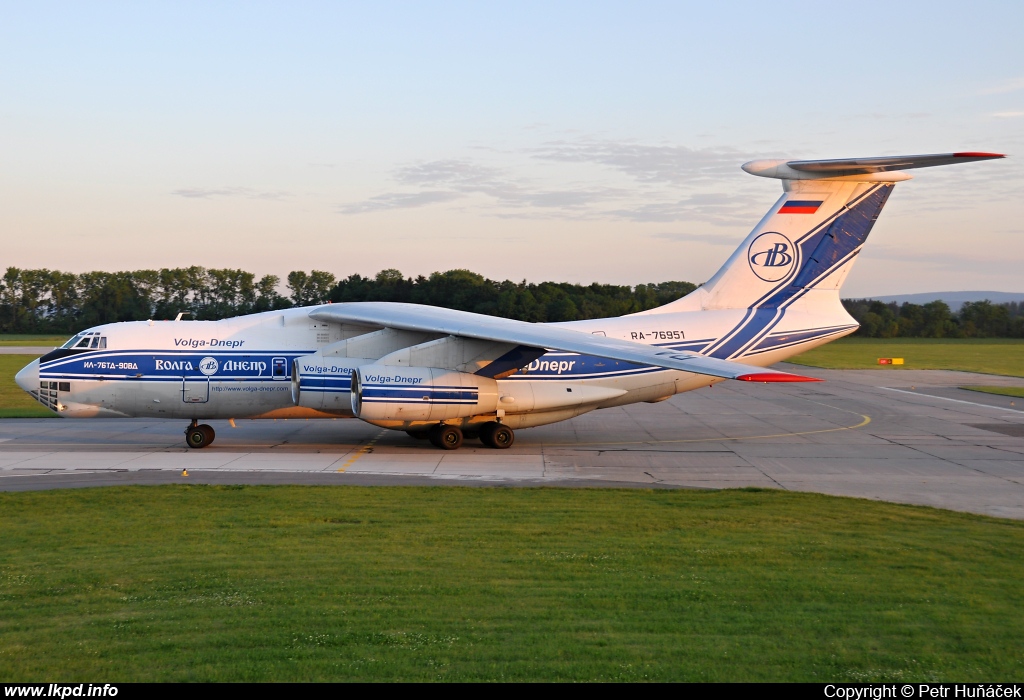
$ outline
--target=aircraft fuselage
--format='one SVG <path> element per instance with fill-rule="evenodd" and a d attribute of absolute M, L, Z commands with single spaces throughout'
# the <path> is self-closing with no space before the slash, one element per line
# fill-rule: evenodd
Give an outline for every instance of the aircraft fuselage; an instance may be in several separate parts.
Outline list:
<path fill-rule="evenodd" d="M 302 370 L 304 360 L 345 339 L 372 331 L 310 320 L 308 308 L 297 308 L 214 321 L 156 321 L 107 324 L 89 329 L 75 338 L 101 338 L 103 347 L 56 349 L 18 374 L 18 383 L 63 417 L 130 417 L 206 419 L 352 416 L 348 391 L 352 365 L 372 365 L 377 358 L 322 358 L 319 364 L 326 383 L 334 382 L 337 399 L 327 411 L 297 406 L 294 370 Z M 521 410 L 514 402 L 500 405 L 505 423 L 513 427 L 527 427 L 569 418 L 589 410 L 644 401 L 655 401 L 718 381 L 707 376 L 563 352 L 547 352 L 510 376 L 497 380 L 500 394 L 513 397 L 529 384 L 536 398 L 532 407 Z M 723 334 L 741 323 L 744 310 L 721 310 L 633 316 L 553 324 L 604 336 L 704 354 Z M 750 365 L 765 366 L 856 330 L 851 318 L 837 321 L 833 312 L 825 325 L 808 313 L 792 313 L 790 319 L 738 357 Z M 410 425 L 389 424 L 385 427 L 408 429 Z"/>

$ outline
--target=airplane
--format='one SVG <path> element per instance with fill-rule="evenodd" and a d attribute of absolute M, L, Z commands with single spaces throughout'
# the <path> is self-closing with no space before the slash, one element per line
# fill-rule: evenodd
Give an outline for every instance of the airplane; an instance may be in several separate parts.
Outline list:
<path fill-rule="evenodd" d="M 714 276 L 688 295 L 661 307 L 620 317 L 558 323 L 531 323 L 417 304 L 380 302 L 326 304 L 253 314 L 217 321 L 142 321 L 105 324 L 85 330 L 16 373 L 18 385 L 63 418 L 134 417 L 188 419 L 184 440 L 189 448 L 207 448 L 215 439 L 215 430 L 201 420 L 247 418 L 350 417 L 431 441 L 438 448 L 453 450 L 473 438 L 494 449 L 510 448 L 517 430 L 570 419 L 593 410 L 641 402 L 658 403 L 676 394 L 728 380 L 769 383 L 819 381 L 768 366 L 854 332 L 859 326 L 841 305 L 839 291 L 896 183 L 912 178 L 905 170 L 1006 157 L 996 153 L 957 153 L 830 160 L 755 160 L 741 166 L 748 174 L 782 180 L 783 194 Z"/>

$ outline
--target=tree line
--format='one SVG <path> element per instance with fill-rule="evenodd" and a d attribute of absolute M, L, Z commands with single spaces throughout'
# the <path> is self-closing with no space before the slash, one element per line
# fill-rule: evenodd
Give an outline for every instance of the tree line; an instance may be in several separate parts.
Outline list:
<path fill-rule="evenodd" d="M 885 338 L 908 337 L 935 338 L 947 338 L 1024 337 L 1024 303 L 1014 302 L 994 304 L 988 300 L 964 303 L 957 312 L 953 312 L 945 302 L 935 301 L 922 305 L 910 303 L 888 303 L 867 299 L 846 299 L 843 303 L 848 312 L 861 324 L 856 334 L 863 337 Z"/>
<path fill-rule="evenodd" d="M 280 278 L 270 274 L 257 279 L 253 273 L 238 269 L 212 269 L 196 267 L 78 274 L 42 269 L 8 268 L 0 282 L 0 333 L 74 333 L 88 327 L 116 321 L 173 319 L 183 311 L 193 320 L 214 320 L 263 311 L 331 302 L 372 301 L 396 301 L 426 304 L 534 322 L 577 320 L 618 316 L 661 306 L 692 292 L 697 286 L 682 280 L 634 286 L 496 281 L 462 268 L 409 278 L 396 269 L 381 270 L 373 278 L 355 274 L 339 280 L 333 273 L 318 270 L 290 272 L 286 278 L 287 297 L 279 292 Z M 851 315 L 862 325 L 857 335 L 882 338 L 899 337 L 1024 337 L 1024 303 L 993 304 L 987 301 L 964 304 L 956 314 L 942 301 L 922 305 L 886 303 L 861 299 L 842 301 Z"/>
<path fill-rule="evenodd" d="M 197 267 L 76 274 L 52 270 L 8 268 L 0 282 L 0 333 L 73 333 L 95 325 L 119 321 L 172 319 L 184 311 L 189 319 L 212 320 L 264 311 L 342 301 L 401 301 L 433 305 L 531 321 L 565 321 L 621 315 L 660 306 L 691 292 L 696 286 L 685 281 L 630 286 L 494 281 L 467 270 L 453 270 L 412 278 L 395 269 L 382 270 L 374 278 L 352 275 L 339 281 L 332 273 L 317 270 L 289 272 L 286 279 L 287 296 L 279 294 L 280 278 L 270 274 L 257 279 L 253 273 L 238 269 L 211 269 Z"/>
<path fill-rule="evenodd" d="M 373 278 L 352 275 L 336 284 L 328 297 L 333 302 L 376 301 L 398 301 L 432 305 L 533 322 L 569 321 L 616 316 L 637 312 L 663 305 L 688 294 L 697 287 L 693 283 L 676 281 L 628 286 L 594 284 L 588 285 L 550 282 L 534 283 L 491 280 L 468 270 L 460 269 L 433 273 L 427 277 L 406 278 L 399 270 L 382 270 Z"/>
<path fill-rule="evenodd" d="M 88 327 L 109 322 L 154 319 L 172 319 L 180 312 L 189 313 L 191 318 L 212 320 L 238 314 L 288 307 L 292 303 L 278 293 L 279 278 L 270 274 L 257 280 L 253 274 L 241 270 L 194 267 L 124 272 L 91 272 L 76 274 L 45 269 L 21 269 L 9 267 L 0 282 L 0 333 L 73 333 Z"/>

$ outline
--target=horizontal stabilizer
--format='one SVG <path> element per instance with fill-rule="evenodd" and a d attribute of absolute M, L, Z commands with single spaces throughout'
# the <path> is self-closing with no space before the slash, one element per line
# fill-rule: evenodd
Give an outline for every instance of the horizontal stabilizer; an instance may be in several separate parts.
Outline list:
<path fill-rule="evenodd" d="M 795 180 L 845 178 L 853 178 L 871 181 L 896 181 L 910 178 L 906 175 L 902 175 L 900 171 L 919 168 L 1004 158 L 1003 154 L 979 152 L 959 152 L 955 153 L 824 160 L 755 160 L 741 166 L 748 173 L 764 177 Z"/>

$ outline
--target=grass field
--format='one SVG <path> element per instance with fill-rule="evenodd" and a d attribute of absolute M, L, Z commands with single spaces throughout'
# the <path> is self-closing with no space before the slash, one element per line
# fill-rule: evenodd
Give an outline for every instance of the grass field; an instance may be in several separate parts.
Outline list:
<path fill-rule="evenodd" d="M 14 380 L 14 376 L 26 365 L 37 357 L 26 355 L 12 355 L 0 354 L 0 418 L 23 418 L 56 417 L 55 413 L 41 405 L 19 387 Z"/>
<path fill-rule="evenodd" d="M 787 360 L 797 364 L 833 369 L 877 369 L 885 371 L 898 371 L 902 369 L 945 369 L 1024 377 L 1024 339 L 914 339 L 910 338 L 892 339 L 845 338 Z M 903 357 L 906 363 L 901 366 L 877 365 L 878 358 Z"/>
<path fill-rule="evenodd" d="M 313 680 L 699 680 L 894 681 L 1015 679 L 1024 674 L 1024 523 L 938 510 L 782 491 L 681 491 L 374 487 L 215 487 L 182 485 L 0 493 L 0 676 L 6 681 Z"/>
<path fill-rule="evenodd" d="M 67 341 L 70 336 L 41 335 L 37 334 L 0 334 L 0 346 L 29 346 L 56 347 L 61 345 Z"/>

